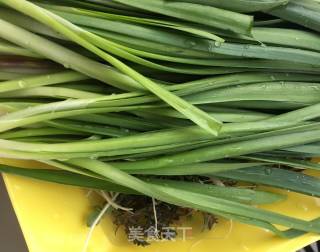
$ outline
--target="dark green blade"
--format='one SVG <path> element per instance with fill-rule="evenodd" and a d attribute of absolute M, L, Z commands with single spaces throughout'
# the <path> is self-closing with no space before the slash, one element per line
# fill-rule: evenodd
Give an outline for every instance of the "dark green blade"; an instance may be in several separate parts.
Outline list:
<path fill-rule="evenodd" d="M 254 167 L 250 168 L 228 171 L 226 172 L 216 173 L 213 175 L 223 178 L 233 179 L 233 180 L 249 182 L 257 184 L 261 184 L 280 188 L 318 197 L 320 196 L 320 181 L 318 178 L 310 176 L 297 172 L 277 168 L 267 167 L 261 168 Z"/>

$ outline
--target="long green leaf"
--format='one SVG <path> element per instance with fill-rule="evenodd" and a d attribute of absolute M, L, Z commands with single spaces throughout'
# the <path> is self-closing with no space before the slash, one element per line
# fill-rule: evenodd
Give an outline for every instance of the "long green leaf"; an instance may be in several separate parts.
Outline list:
<path fill-rule="evenodd" d="M 62 72 L 37 76 L 26 77 L 26 78 L 9 81 L 3 82 L 0 83 L 0 92 L 6 92 L 16 90 L 20 90 L 26 88 L 36 87 L 56 84 L 75 81 L 84 80 L 89 79 L 86 76 L 79 73 L 74 72 L 70 71 L 66 71 Z"/>
<path fill-rule="evenodd" d="M 146 169 L 128 170 L 132 174 L 157 175 L 175 176 L 180 175 L 196 175 L 216 173 L 216 172 L 232 170 L 245 168 L 259 166 L 265 163 L 252 162 L 248 163 L 226 162 L 211 162 L 209 163 L 203 163 L 187 165 L 177 166 L 172 166 L 156 169 Z"/>
<path fill-rule="evenodd" d="M 164 190 L 164 185 L 169 185 L 175 188 L 179 188 L 188 191 L 225 198 L 239 202 L 253 204 L 266 204 L 280 201 L 285 199 L 284 195 L 261 191 L 256 191 L 248 189 L 241 189 L 229 187 L 230 188 L 223 188 L 212 185 L 204 185 L 196 183 L 184 182 L 180 182 L 174 183 L 170 180 L 160 180 L 148 179 L 147 182 L 155 186 Z M 138 193 L 133 190 L 110 182 L 108 181 L 73 173 L 67 171 L 40 169 L 30 169 L 18 168 L 1 165 L 0 170 L 1 172 L 14 174 L 61 184 L 71 185 L 95 189 L 125 193 Z"/>
<path fill-rule="evenodd" d="M 246 34 L 250 34 L 250 32 L 253 20 L 252 17 L 234 12 L 229 11 L 208 6 L 204 6 L 199 4 L 188 3 L 182 2 L 174 2 L 162 0 L 114 0 L 114 1 L 130 6 L 136 7 L 141 9 L 174 17 L 181 19 L 190 21 L 231 31 L 238 33 Z"/>
<path fill-rule="evenodd" d="M 1 19 L 0 20 L 0 37 L 6 38 L 6 39 L 23 47 L 29 48 L 33 51 L 38 53 L 67 67 L 75 70 L 97 79 L 103 82 L 106 82 L 111 85 L 128 90 L 137 89 L 140 85 L 127 76 L 120 73 L 114 69 L 85 57 L 77 53 L 41 37 L 11 24 Z"/>
<path fill-rule="evenodd" d="M 177 1 L 195 3 L 200 4 L 217 7 L 219 8 L 226 9 L 238 12 L 253 12 L 257 11 L 268 10 L 278 6 L 281 6 L 287 4 L 289 0 L 230 0 L 226 1 L 216 0 L 179 0 Z M 178 0 L 170 0 L 175 2 Z"/>
<path fill-rule="evenodd" d="M 277 8 L 269 10 L 268 13 L 289 21 L 295 23 L 296 23 L 319 32 L 320 30 L 320 16 L 319 18 L 320 5 L 318 1 L 312 0 L 291 0 L 286 6 L 281 6 Z"/>
<path fill-rule="evenodd" d="M 181 31 L 204 38 L 214 40 L 221 42 L 225 40 L 209 32 L 202 30 L 193 28 L 188 26 L 187 24 L 183 25 L 177 22 L 171 21 L 166 20 L 145 18 L 129 16 L 112 14 L 104 12 L 99 12 L 86 9 L 71 7 L 51 5 L 41 5 L 50 10 L 56 11 L 60 11 L 59 13 L 63 12 L 77 14 L 81 15 L 83 17 L 87 16 L 92 17 L 101 18 L 113 21 L 119 21 L 130 22 L 134 24 L 141 24 L 149 26 L 169 28 L 169 29 Z M 103 29 L 113 29 L 113 27 L 102 26 L 96 23 L 93 27 L 99 27 Z M 130 29 L 125 32 L 132 34 L 133 36 L 137 36 L 139 34 L 133 33 Z M 72 19 L 77 23 L 78 19 Z M 117 23 L 121 25 L 125 25 L 125 23 Z M 117 29 L 116 32 L 121 32 L 121 30 Z M 73 21 L 69 19 L 65 16 L 69 21 Z M 89 23 L 85 23 L 86 27 Z M 148 36 L 149 34 L 144 33 Z M 171 36 L 173 35 L 171 32 Z M 149 38 L 153 39 L 152 37 Z"/>
<path fill-rule="evenodd" d="M 169 166 L 177 166 L 187 164 L 204 162 L 228 157 L 232 157 L 265 151 L 279 149 L 296 145 L 302 144 L 303 142 L 308 143 L 319 141 L 320 137 L 319 135 L 319 130 L 312 130 L 310 131 L 293 133 L 291 134 L 286 134 L 278 136 L 274 136 L 251 140 L 243 141 L 232 143 L 206 147 L 171 155 L 167 155 L 164 157 L 155 158 L 141 161 L 117 163 L 112 163 L 115 167 L 127 170 L 134 169 L 146 169 L 159 168 Z"/>
<path fill-rule="evenodd" d="M 281 158 L 271 157 L 260 155 L 250 155 L 246 156 L 242 156 L 241 158 L 248 160 L 259 161 L 274 164 L 283 165 L 291 167 L 298 169 L 309 169 L 320 170 L 320 165 L 313 162 L 308 161 L 304 160 L 299 160 L 291 158 Z"/>
<path fill-rule="evenodd" d="M 319 197 L 320 193 L 320 181 L 318 178 L 310 176 L 297 172 L 281 169 L 269 167 L 261 168 L 263 167 L 252 168 L 248 168 L 230 171 L 218 173 L 214 174 L 214 176 L 233 179 L 233 180 L 250 182 L 253 183 L 257 183 L 271 186 L 293 191 L 305 194 Z"/>

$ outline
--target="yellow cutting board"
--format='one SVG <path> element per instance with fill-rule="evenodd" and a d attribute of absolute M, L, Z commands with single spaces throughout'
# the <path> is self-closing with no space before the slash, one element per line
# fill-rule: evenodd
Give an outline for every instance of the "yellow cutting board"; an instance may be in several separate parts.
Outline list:
<path fill-rule="evenodd" d="M 30 252 L 81 252 L 88 230 L 85 224 L 86 218 L 92 207 L 100 202 L 96 195 L 88 195 L 88 191 L 80 188 L 55 184 L 11 175 L 3 175 L 14 208 L 20 224 Z M 212 231 L 200 232 L 201 220 L 196 216 L 179 224 L 185 227 L 192 227 L 192 231 L 187 231 L 186 241 L 178 240 L 174 241 L 156 242 L 146 247 L 137 247 L 127 241 L 122 230 L 115 235 L 115 228 L 111 219 L 107 217 L 97 226 L 89 246 L 88 252 L 139 252 L 207 252 L 211 251 L 236 252 L 293 252 L 311 243 L 320 239 L 320 235 L 309 234 L 295 239 L 287 240 L 276 237 L 271 233 L 261 229 L 227 220 L 221 219 Z M 265 206 L 263 208 L 309 220 L 320 216 L 320 199 L 281 190 L 289 196 L 287 201 Z M 0 162 L 26 167 L 34 167 L 40 164 L 28 162 L 1 160 Z"/>

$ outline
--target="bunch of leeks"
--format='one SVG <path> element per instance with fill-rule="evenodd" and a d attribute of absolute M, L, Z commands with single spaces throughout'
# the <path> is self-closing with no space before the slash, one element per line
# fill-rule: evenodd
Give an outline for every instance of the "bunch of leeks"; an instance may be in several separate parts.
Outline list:
<path fill-rule="evenodd" d="M 53 182 L 126 194 L 144 195 L 172 204 L 196 209 L 270 230 L 281 237 L 296 237 L 307 232 L 320 233 L 320 223 L 318 219 L 308 221 L 262 209 L 255 206 L 285 200 L 285 195 L 267 191 L 175 180 L 173 176 L 202 176 L 218 181 L 233 180 L 285 189 L 316 197 L 320 196 L 320 179 L 301 173 L 304 169 L 320 170 L 320 165 L 310 160 L 320 155 L 320 21 L 319 17 L 320 5 L 319 0 L 232 0 L 228 1 L 212 0 L 91 0 L 79 1 L 75 0 L 53 1 L 0 0 L 0 154 L 1 158 L 35 160 L 59 169 L 26 169 L 1 165 L 0 171 Z M 279 230 L 275 225 L 285 226 L 287 230 Z"/>

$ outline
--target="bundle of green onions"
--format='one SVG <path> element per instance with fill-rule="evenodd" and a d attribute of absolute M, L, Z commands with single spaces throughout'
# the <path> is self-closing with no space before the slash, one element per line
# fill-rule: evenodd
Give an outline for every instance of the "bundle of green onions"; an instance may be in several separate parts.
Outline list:
<path fill-rule="evenodd" d="M 311 158 L 320 156 L 320 0 L 84 0 L 44 1 L 0 0 L 0 156 L 4 158 L 34 160 L 59 169 L 26 169 L 1 165 L 0 171 L 54 182 L 131 195 L 144 195 L 167 203 L 199 210 L 270 230 L 280 236 L 290 238 L 309 232 L 320 233 L 320 219 L 307 221 L 262 209 L 256 206 L 286 199 L 283 195 L 269 191 L 220 186 L 229 180 L 276 187 L 316 197 L 320 196 L 320 179 L 301 173 L 305 169 L 320 170 L 320 165 L 312 162 Z M 176 180 L 176 177 L 201 176 L 220 183 L 200 183 L 190 180 Z M 286 230 L 278 229 L 275 225 L 285 226 Z"/>

